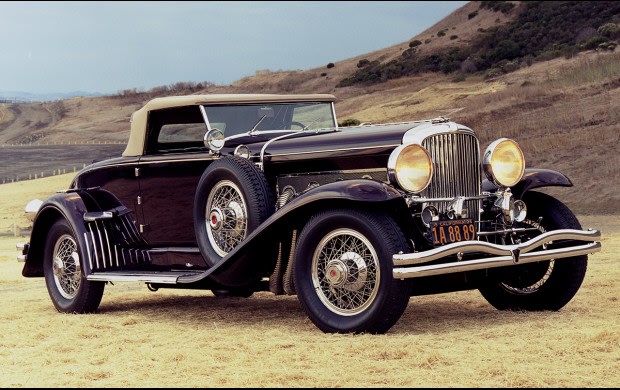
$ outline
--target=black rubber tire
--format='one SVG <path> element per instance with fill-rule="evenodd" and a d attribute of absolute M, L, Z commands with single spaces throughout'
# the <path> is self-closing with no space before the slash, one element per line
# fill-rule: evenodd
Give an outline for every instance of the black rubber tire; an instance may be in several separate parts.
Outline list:
<path fill-rule="evenodd" d="M 398 226 L 391 217 L 383 213 L 345 209 L 322 212 L 312 217 L 302 230 L 296 249 L 293 272 L 296 291 L 303 308 L 313 323 L 325 333 L 385 333 L 396 323 L 406 309 L 410 295 L 410 285 L 404 281 L 394 279 L 392 273 L 393 268 L 392 255 L 401 251 L 408 252 L 409 248 L 406 239 Z M 348 229 L 364 237 L 370 244 L 376 253 L 380 272 L 378 287 L 375 297 L 363 311 L 350 315 L 344 315 L 331 310 L 323 302 L 313 283 L 313 259 L 315 251 L 322 240 L 338 229 Z"/>
<path fill-rule="evenodd" d="M 251 162 L 242 158 L 226 156 L 210 164 L 202 175 L 197 188 L 194 205 L 194 225 L 197 243 L 204 258 L 210 267 L 216 264 L 223 258 L 212 246 L 208 237 L 206 208 L 209 195 L 212 189 L 220 182 L 229 181 L 235 184 L 241 193 L 247 209 L 247 228 L 246 237 L 273 213 L 275 200 L 265 175 Z"/>
<path fill-rule="evenodd" d="M 557 311 L 566 305 L 575 295 L 579 289 L 585 277 L 587 266 L 587 255 L 554 260 L 553 268 L 544 283 L 532 292 L 524 292 L 525 288 L 515 284 L 534 285 L 537 281 L 542 281 L 545 272 L 549 270 L 549 261 L 527 264 L 494 270 L 490 270 L 489 276 L 479 289 L 484 298 L 493 306 L 499 310 L 532 311 Z M 558 200 L 544 193 L 528 192 L 523 198 L 528 208 L 526 220 L 537 221 L 539 217 L 543 217 L 541 224 L 545 231 L 561 229 L 581 229 L 581 225 L 568 207 Z M 508 289 L 505 285 L 521 288 L 518 292 Z"/>
<path fill-rule="evenodd" d="M 68 299 L 62 295 L 55 281 L 53 268 L 54 264 L 54 248 L 59 239 L 70 236 L 76 245 L 76 251 L 80 260 L 84 258 L 76 236 L 68 222 L 64 219 L 59 219 L 50 228 L 47 236 L 44 251 L 44 257 L 43 261 L 44 273 L 47 289 L 53 304 L 59 312 L 70 313 L 90 313 L 95 312 L 101 301 L 104 292 L 105 282 L 94 282 L 88 281 L 84 275 L 83 266 L 81 266 L 80 280 L 76 295 L 72 298 Z"/>

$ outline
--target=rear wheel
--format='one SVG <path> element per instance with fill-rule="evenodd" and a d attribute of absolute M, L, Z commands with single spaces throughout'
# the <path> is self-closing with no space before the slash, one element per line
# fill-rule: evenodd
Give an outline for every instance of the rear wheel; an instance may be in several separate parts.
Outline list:
<path fill-rule="evenodd" d="M 575 295 L 583 282 L 587 267 L 587 256 L 583 255 L 564 259 L 545 261 L 498 269 L 489 271 L 489 277 L 479 289 L 481 293 L 488 302 L 496 308 L 502 310 L 525 310 L 529 311 L 558 310 L 567 304 Z M 528 192 L 524 197 L 528 210 L 528 217 L 522 224 L 526 227 L 534 227 L 538 231 L 527 237 L 523 237 L 522 241 L 548 231 L 560 229 L 581 229 L 579 222 L 572 212 L 560 201 L 546 194 L 534 192 Z M 548 247 L 558 246 L 562 243 L 550 243 Z"/>
<path fill-rule="evenodd" d="M 401 251 L 408 251 L 408 245 L 397 224 L 387 214 L 353 210 L 334 210 L 321 213 L 311 218 L 302 231 L 295 251 L 294 282 L 298 297 L 305 311 L 316 326 L 324 332 L 339 333 L 383 333 L 390 329 L 402 315 L 409 301 L 409 285 L 403 281 L 392 279 L 392 255 Z"/>
<path fill-rule="evenodd" d="M 76 313 L 83 313 L 94 312 L 100 304 L 105 286 L 104 282 L 89 282 L 84 275 L 81 264 L 82 255 L 74 233 L 68 222 L 62 219 L 54 223 L 50 229 L 46 242 L 44 257 L 44 274 L 48 292 L 54 305 L 59 312 Z"/>

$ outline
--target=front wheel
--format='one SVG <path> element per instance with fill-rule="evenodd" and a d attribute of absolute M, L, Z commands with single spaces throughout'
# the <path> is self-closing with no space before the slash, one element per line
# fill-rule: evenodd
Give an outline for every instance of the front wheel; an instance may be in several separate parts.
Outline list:
<path fill-rule="evenodd" d="M 409 250 L 405 237 L 393 219 L 386 214 L 354 210 L 333 210 L 318 214 L 311 218 L 302 231 L 295 252 L 294 281 L 298 297 L 309 318 L 322 331 L 332 333 L 383 333 L 390 329 L 402 315 L 409 301 L 409 285 L 403 281 L 393 279 L 392 254 Z"/>
<path fill-rule="evenodd" d="M 493 306 L 500 310 L 524 310 L 529 311 L 558 310 L 567 304 L 576 294 L 584 279 L 587 266 L 587 256 L 583 255 L 564 259 L 545 261 L 491 270 L 487 279 L 479 289 L 484 298 Z M 558 200 L 546 194 L 534 192 L 528 192 L 524 197 L 528 210 L 528 218 L 521 223 L 526 227 L 537 229 L 537 234 L 559 229 L 581 229 L 581 225 L 568 207 Z M 549 247 L 562 244 L 552 242 Z M 533 238 L 533 235 L 524 239 Z"/>
<path fill-rule="evenodd" d="M 58 311 L 68 313 L 85 313 L 94 312 L 100 304 L 105 286 L 105 282 L 91 282 L 86 279 L 80 261 L 82 254 L 72 228 L 66 220 L 60 219 L 53 224 L 49 231 L 44 252 L 44 274 L 47 287 L 51 300 Z"/>

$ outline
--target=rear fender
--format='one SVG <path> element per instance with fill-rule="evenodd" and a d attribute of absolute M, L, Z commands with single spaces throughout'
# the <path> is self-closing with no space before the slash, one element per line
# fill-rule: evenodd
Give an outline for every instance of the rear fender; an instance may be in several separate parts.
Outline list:
<path fill-rule="evenodd" d="M 85 237 L 87 231 L 84 221 L 84 213 L 89 212 L 102 211 L 112 209 L 121 205 L 117 199 L 107 191 L 97 188 L 85 190 L 73 190 L 55 194 L 43 202 L 34 220 L 27 257 L 22 273 L 23 277 L 44 277 L 43 259 L 47 236 L 47 232 L 58 219 L 65 219 L 71 226 L 82 254 L 87 253 L 87 243 Z M 89 263 L 83 260 L 82 265 L 87 276 L 90 272 Z"/>

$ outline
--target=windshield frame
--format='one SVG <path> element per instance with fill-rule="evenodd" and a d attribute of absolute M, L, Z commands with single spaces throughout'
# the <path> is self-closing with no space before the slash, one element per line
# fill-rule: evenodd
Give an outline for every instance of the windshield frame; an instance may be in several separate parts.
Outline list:
<path fill-rule="evenodd" d="M 306 106 L 314 104 L 319 105 L 324 105 L 329 104 L 331 117 L 332 126 L 327 126 L 316 128 L 308 128 L 309 125 L 301 129 L 269 129 L 257 130 L 258 123 L 252 123 L 253 126 L 242 132 L 236 132 L 227 136 L 225 132 L 225 140 L 245 136 L 254 136 L 267 134 L 288 133 L 294 133 L 302 131 L 338 130 L 338 124 L 336 115 L 334 102 L 316 101 L 300 101 L 298 102 L 255 102 L 244 104 L 202 104 L 199 106 L 207 131 L 210 131 L 215 128 L 209 119 L 208 109 L 214 107 L 246 107 L 250 106 L 259 107 L 288 106 L 294 107 L 295 105 Z M 258 117 L 257 122 L 263 118 Z M 218 129 L 223 131 L 225 129 Z"/>

